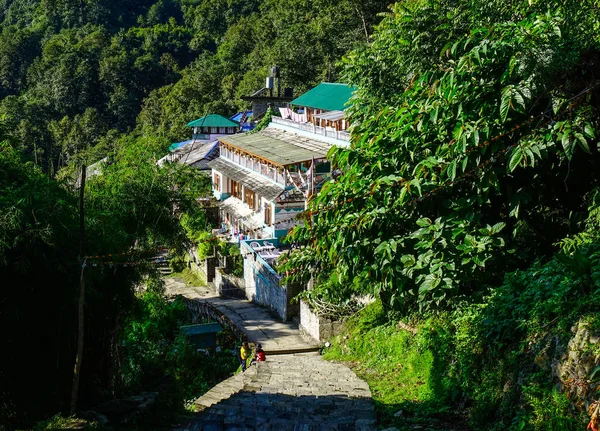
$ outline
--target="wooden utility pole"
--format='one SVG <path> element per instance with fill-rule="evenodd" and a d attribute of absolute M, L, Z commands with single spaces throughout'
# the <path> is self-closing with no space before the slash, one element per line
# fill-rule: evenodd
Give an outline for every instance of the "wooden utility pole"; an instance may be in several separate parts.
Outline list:
<path fill-rule="evenodd" d="M 84 242 L 85 238 L 84 215 L 84 196 L 86 176 L 86 167 L 84 163 L 82 167 L 80 188 L 79 203 L 80 227 L 80 254 L 79 259 L 81 264 L 80 283 L 80 288 L 78 308 L 78 329 L 77 352 L 75 360 L 70 410 L 71 414 L 75 414 L 77 407 L 78 396 L 81 366 L 84 342 L 84 314 L 85 292 L 85 283 L 84 272 L 86 264 Z"/>

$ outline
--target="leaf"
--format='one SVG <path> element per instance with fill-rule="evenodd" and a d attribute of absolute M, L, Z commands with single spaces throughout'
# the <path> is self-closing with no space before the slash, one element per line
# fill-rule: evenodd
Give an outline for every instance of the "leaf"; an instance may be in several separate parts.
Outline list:
<path fill-rule="evenodd" d="M 417 189 L 419 193 L 420 196 L 422 196 L 420 179 L 416 178 L 411 181 L 411 185 L 414 185 Z"/>
<path fill-rule="evenodd" d="M 417 225 L 423 227 L 428 227 L 428 226 L 432 225 L 432 223 L 431 219 L 427 218 L 421 218 L 416 221 L 416 223 Z"/>
<path fill-rule="evenodd" d="M 567 129 L 562 133 L 561 142 L 562 146 L 568 159 L 570 159 L 572 155 L 573 151 L 573 146 L 570 139 L 570 133 Z"/>
<path fill-rule="evenodd" d="M 590 374 L 589 379 L 592 382 L 596 382 L 594 381 L 600 380 L 600 365 L 598 366 L 597 366 L 592 370 Z"/>
<path fill-rule="evenodd" d="M 586 153 L 590 153 L 590 149 L 586 139 L 585 138 L 582 134 L 577 132 L 578 133 L 574 133 L 574 137 L 578 140 L 578 144 Z"/>
<path fill-rule="evenodd" d="M 554 114 L 558 114 L 559 111 L 563 104 L 565 100 L 564 98 L 557 97 L 553 97 L 552 100 L 552 107 Z"/>
<path fill-rule="evenodd" d="M 509 164 L 509 172 L 513 172 L 519 165 L 521 162 L 523 158 L 523 153 L 520 147 L 517 147 L 513 152 L 510 159 Z"/>
<path fill-rule="evenodd" d="M 441 278 L 437 277 L 433 274 L 429 274 L 425 277 L 425 281 L 423 281 L 419 287 L 419 295 L 423 296 L 426 293 L 434 289 L 440 284 L 441 280 Z"/>
<path fill-rule="evenodd" d="M 448 177 L 453 181 L 455 180 L 456 176 L 457 165 L 457 161 L 456 160 L 454 161 L 448 165 L 447 172 Z"/>
<path fill-rule="evenodd" d="M 501 223 L 497 223 L 492 226 L 491 229 L 492 234 L 495 234 L 499 232 L 504 228 L 506 224 L 503 222 L 499 222 Z"/>
<path fill-rule="evenodd" d="M 586 123 L 584 127 L 584 134 L 588 137 L 593 139 L 594 137 L 595 139 L 595 131 L 591 124 L 587 123 Z"/>
<path fill-rule="evenodd" d="M 473 262 L 480 267 L 485 267 L 485 260 L 481 260 L 478 256 L 474 256 L 473 258 Z"/>
<path fill-rule="evenodd" d="M 414 266 L 416 262 L 416 260 L 413 255 L 403 255 L 401 258 L 401 262 L 402 262 L 405 268 Z"/>
<path fill-rule="evenodd" d="M 466 170 L 468 165 L 468 157 L 465 157 L 462 162 L 462 171 L 463 173 L 467 171 Z"/>
<path fill-rule="evenodd" d="M 511 100 L 510 96 L 510 92 L 507 92 L 502 95 L 500 110 L 500 115 L 503 122 L 505 122 L 507 118 L 510 107 Z"/>

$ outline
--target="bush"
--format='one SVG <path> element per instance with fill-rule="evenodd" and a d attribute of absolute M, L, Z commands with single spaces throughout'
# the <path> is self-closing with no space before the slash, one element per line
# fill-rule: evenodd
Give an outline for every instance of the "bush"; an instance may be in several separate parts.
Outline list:
<path fill-rule="evenodd" d="M 238 364 L 234 355 L 213 353 L 209 356 L 199 353 L 195 349 L 181 333 L 180 326 L 191 322 L 191 316 L 181 296 L 172 301 L 168 301 L 159 293 L 147 291 L 139 295 L 135 310 L 125 325 L 123 345 L 122 383 L 128 394 L 150 389 L 166 376 L 173 378 L 177 385 L 174 396 L 180 399 L 170 400 L 174 407 L 183 408 L 184 403 L 201 395 L 217 383 L 233 374 Z"/>
<path fill-rule="evenodd" d="M 60 415 L 56 415 L 48 420 L 41 422 L 34 426 L 33 431 L 60 431 L 75 430 L 92 431 L 90 430 L 99 431 L 106 429 L 95 422 L 89 422 L 85 420 L 74 417 L 64 417 Z"/>
<path fill-rule="evenodd" d="M 411 319 L 417 334 L 398 327 L 379 301 L 369 306 L 350 321 L 347 334 L 336 338 L 325 358 L 346 361 L 354 365 L 356 372 L 370 384 L 382 424 L 403 426 L 409 423 L 437 421 L 442 427 L 451 410 L 466 415 L 472 427 L 484 430 L 527 430 L 544 431 L 584 429 L 586 422 L 585 399 L 567 398 L 567 394 L 556 389 L 562 383 L 556 379 L 552 366 L 563 359 L 574 326 L 582 321 L 590 331 L 598 331 L 600 324 L 597 311 L 600 307 L 600 284 L 595 280 L 600 268 L 600 244 L 593 243 L 579 250 L 579 256 L 559 255 L 545 263 L 537 262 L 528 269 L 507 274 L 504 283 L 481 301 L 458 304 L 455 310 L 416 315 Z M 600 350 L 600 345 L 589 346 L 592 360 Z M 402 409 L 404 418 L 393 416 Z"/>

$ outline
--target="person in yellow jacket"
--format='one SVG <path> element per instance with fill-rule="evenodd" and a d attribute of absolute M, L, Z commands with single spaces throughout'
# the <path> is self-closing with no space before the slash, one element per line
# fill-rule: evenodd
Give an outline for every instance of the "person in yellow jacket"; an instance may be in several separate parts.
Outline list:
<path fill-rule="evenodd" d="M 246 371 L 247 365 L 247 360 L 251 355 L 251 351 L 246 341 L 243 341 L 240 350 L 240 360 L 242 368 L 242 372 Z"/>

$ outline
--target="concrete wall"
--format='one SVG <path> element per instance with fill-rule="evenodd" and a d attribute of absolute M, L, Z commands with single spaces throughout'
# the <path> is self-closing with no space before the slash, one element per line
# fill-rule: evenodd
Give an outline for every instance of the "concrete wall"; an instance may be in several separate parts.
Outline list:
<path fill-rule="evenodd" d="M 344 328 L 344 323 L 339 321 L 335 321 L 319 316 L 312 312 L 310 308 L 306 302 L 300 300 L 300 328 L 318 342 L 322 342 L 343 332 Z"/>
<path fill-rule="evenodd" d="M 219 295 L 223 297 L 238 298 L 246 298 L 244 279 L 239 278 L 223 272 L 222 268 L 216 268 L 214 282 L 216 291 Z"/>
<path fill-rule="evenodd" d="M 249 247 L 249 242 L 255 241 L 262 245 L 264 241 L 274 242 L 273 239 L 262 240 L 242 241 L 241 246 L 242 253 L 245 257 L 244 262 L 244 273 L 246 297 L 256 303 L 269 308 L 277 314 L 282 320 L 286 321 L 291 319 L 299 314 L 299 304 L 290 304 L 291 299 L 301 291 L 301 285 L 295 284 L 288 286 L 281 285 L 281 277 L 257 254 Z"/>
<path fill-rule="evenodd" d="M 217 260 L 216 256 L 212 258 L 208 258 L 201 262 L 199 266 L 200 269 L 204 274 L 208 283 L 214 281 L 216 273 Z"/>

